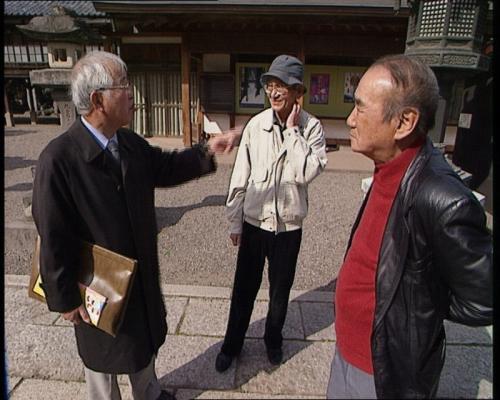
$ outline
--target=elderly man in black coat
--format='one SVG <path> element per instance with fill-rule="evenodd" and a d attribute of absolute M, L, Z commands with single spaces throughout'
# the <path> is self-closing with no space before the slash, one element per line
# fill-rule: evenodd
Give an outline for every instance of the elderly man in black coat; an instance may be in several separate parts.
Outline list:
<path fill-rule="evenodd" d="M 133 97 L 125 63 L 116 55 L 100 51 L 90 53 L 78 61 L 72 72 L 71 81 L 72 98 L 80 116 L 68 130 L 50 142 L 40 155 L 35 178 L 33 196 L 33 215 L 41 241 L 41 276 L 49 310 L 62 313 L 65 319 L 74 323 L 79 354 L 84 364 L 89 399 L 120 399 L 120 393 L 117 383 L 117 374 L 129 375 L 134 399 L 151 400 L 173 398 L 171 394 L 161 389 L 155 373 L 155 357 L 167 334 L 166 314 L 159 283 L 159 267 L 157 253 L 157 229 L 154 205 L 154 188 L 176 185 L 215 171 L 213 153 L 231 150 L 235 136 L 231 134 L 221 135 L 202 145 L 180 151 L 164 151 L 151 145 L 137 134 L 121 127 L 130 122 L 134 110 Z M 81 298 L 75 270 L 79 260 L 77 249 L 82 239 L 139 261 L 138 267 L 121 328 L 115 338 L 92 325 Z"/>

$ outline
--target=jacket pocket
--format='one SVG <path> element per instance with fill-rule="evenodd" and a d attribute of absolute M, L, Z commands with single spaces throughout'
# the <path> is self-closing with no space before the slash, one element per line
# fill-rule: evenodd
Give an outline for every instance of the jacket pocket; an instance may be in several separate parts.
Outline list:
<path fill-rule="evenodd" d="M 243 210 L 244 214 L 252 219 L 261 220 L 263 219 L 266 213 L 266 208 L 272 205 L 272 192 L 269 186 L 268 177 L 269 173 L 267 169 L 263 168 L 255 168 L 251 174 L 246 192 Z"/>
<path fill-rule="evenodd" d="M 292 183 L 287 183 L 283 182 L 280 186 L 279 190 L 278 205 L 278 212 L 284 222 L 298 223 L 306 217 L 308 209 L 308 202 L 306 188 Z"/>
<path fill-rule="evenodd" d="M 251 180 L 256 183 L 260 183 L 266 181 L 268 174 L 268 173 L 267 169 L 263 168 L 256 168 L 252 171 Z"/>

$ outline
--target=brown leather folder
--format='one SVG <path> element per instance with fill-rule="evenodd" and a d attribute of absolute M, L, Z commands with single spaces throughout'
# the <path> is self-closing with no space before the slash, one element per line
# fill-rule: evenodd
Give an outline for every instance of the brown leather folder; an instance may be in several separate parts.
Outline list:
<path fill-rule="evenodd" d="M 81 261 L 78 279 L 83 302 L 91 319 L 93 325 L 113 336 L 117 334 L 124 315 L 137 266 L 137 261 L 106 249 L 100 246 L 83 241 L 81 249 Z M 37 300 L 46 302 L 40 275 L 40 248 L 41 240 L 38 235 L 36 242 L 35 249 L 33 256 L 28 295 Z"/>

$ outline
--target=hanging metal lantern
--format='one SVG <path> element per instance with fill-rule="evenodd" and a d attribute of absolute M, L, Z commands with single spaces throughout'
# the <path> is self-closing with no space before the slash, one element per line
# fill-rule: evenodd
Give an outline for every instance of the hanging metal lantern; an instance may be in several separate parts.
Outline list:
<path fill-rule="evenodd" d="M 487 70 L 489 65 L 489 58 L 481 53 L 486 25 L 486 19 L 490 2 L 483 0 L 415 0 L 409 2 L 411 7 L 408 29 L 405 54 L 419 59 L 432 67 L 439 67 L 458 68 L 468 70 Z"/>

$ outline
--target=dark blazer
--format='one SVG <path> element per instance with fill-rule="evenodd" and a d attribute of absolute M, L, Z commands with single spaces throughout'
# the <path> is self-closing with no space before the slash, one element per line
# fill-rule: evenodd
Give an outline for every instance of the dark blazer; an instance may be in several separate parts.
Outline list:
<path fill-rule="evenodd" d="M 167 333 L 166 313 L 160 288 L 157 248 L 157 229 L 154 200 L 154 188 L 176 185 L 216 170 L 213 158 L 200 145 L 180 151 L 165 151 L 149 145 L 143 138 L 126 128 L 117 131 L 121 161 L 121 172 L 109 153 L 103 150 L 79 118 L 68 130 L 50 142 L 40 155 L 35 176 L 32 207 L 34 220 L 41 239 L 41 275 L 49 309 L 56 312 L 67 312 L 79 306 L 81 301 L 76 279 L 77 249 L 79 241 L 83 239 L 138 260 L 138 269 L 121 329 L 115 338 L 90 325 L 83 323 L 75 327 L 78 350 L 85 365 L 95 371 L 120 374 L 136 372 L 145 367 L 164 342 Z"/>
<path fill-rule="evenodd" d="M 445 332 L 443 324 L 444 319 L 472 326 L 490 325 L 493 319 L 492 270 L 492 238 L 486 227 L 484 210 L 473 194 L 461 181 L 428 138 L 426 142 L 406 172 L 394 201 L 382 241 L 376 275 L 376 303 L 371 344 L 377 398 L 435 398 L 445 354 Z M 369 195 L 367 195 L 352 230 L 351 240 L 357 228 Z"/>

